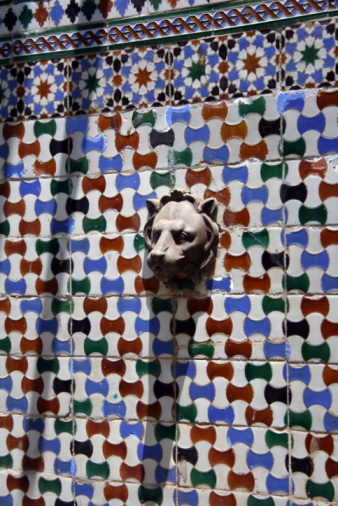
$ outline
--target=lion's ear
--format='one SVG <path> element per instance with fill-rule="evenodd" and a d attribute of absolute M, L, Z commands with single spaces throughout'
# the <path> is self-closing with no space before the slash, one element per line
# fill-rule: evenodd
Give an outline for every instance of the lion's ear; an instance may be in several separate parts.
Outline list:
<path fill-rule="evenodd" d="M 217 219 L 217 200 L 214 198 L 211 198 L 204 200 L 201 205 L 201 209 L 203 213 L 204 213 L 208 216 L 213 220 L 216 221 Z"/>
<path fill-rule="evenodd" d="M 149 215 L 150 218 L 156 214 L 159 210 L 160 206 L 160 200 L 158 199 L 148 199 L 146 202 L 147 207 Z"/>

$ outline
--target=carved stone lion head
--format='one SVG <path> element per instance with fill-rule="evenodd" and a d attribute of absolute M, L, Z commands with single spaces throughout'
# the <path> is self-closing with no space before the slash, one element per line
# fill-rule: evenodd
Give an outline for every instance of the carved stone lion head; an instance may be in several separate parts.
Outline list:
<path fill-rule="evenodd" d="M 181 190 L 173 190 L 170 195 L 157 199 L 151 199 L 146 202 L 149 213 L 149 218 L 145 226 L 144 233 L 146 243 L 149 249 L 147 260 L 149 266 L 158 279 L 166 283 L 178 278 L 190 278 L 196 282 L 212 263 L 216 255 L 219 231 L 217 223 L 217 202 L 213 197 L 202 202 L 198 197 Z"/>

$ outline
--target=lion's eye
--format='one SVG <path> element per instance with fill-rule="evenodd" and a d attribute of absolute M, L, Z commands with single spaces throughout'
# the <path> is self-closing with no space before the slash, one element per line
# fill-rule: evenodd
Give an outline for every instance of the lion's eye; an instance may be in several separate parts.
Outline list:
<path fill-rule="evenodd" d="M 160 234 L 157 230 L 153 230 L 152 237 L 152 242 L 155 243 L 157 242 L 160 236 Z"/>
<path fill-rule="evenodd" d="M 189 237 L 187 233 L 183 231 L 182 231 L 174 234 L 174 240 L 177 245 L 178 243 L 178 245 L 188 241 L 189 239 Z"/>

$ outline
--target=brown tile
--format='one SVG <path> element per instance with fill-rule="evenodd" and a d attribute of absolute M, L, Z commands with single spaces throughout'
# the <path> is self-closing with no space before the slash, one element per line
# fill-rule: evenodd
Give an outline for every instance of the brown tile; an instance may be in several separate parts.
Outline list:
<path fill-rule="evenodd" d="M 212 445 L 214 445 L 216 441 L 216 431 L 215 427 L 211 426 L 207 427 L 200 427 L 194 424 L 191 428 L 190 433 L 190 437 L 193 444 L 195 444 L 199 442 L 200 441 L 206 441 L 210 443 Z"/>
<path fill-rule="evenodd" d="M 225 101 L 224 101 L 217 104 L 212 104 L 207 102 L 203 104 L 202 109 L 202 116 L 203 118 L 206 122 L 212 119 L 217 118 L 221 119 L 224 121 L 226 118 L 228 113 L 228 109 L 227 105 Z"/>
<path fill-rule="evenodd" d="M 313 313 L 319 313 L 326 317 L 329 311 L 330 307 L 329 302 L 326 296 L 320 297 L 311 297 L 303 296 L 301 303 L 301 309 L 302 313 L 305 317 Z"/>
<path fill-rule="evenodd" d="M 254 490 L 255 482 L 253 474 L 251 472 L 244 474 L 240 474 L 234 473 L 231 469 L 228 475 L 228 483 L 230 490 L 245 490 L 249 492 L 251 492 Z"/>
<path fill-rule="evenodd" d="M 101 366 L 102 372 L 104 376 L 107 376 L 111 374 L 117 374 L 123 377 L 126 371 L 126 366 L 124 360 L 121 359 L 117 360 L 110 360 L 106 358 L 103 358 L 102 361 Z"/>
<path fill-rule="evenodd" d="M 206 168 L 202 170 L 196 170 L 188 169 L 185 179 L 188 186 L 190 188 L 196 184 L 203 184 L 207 186 L 209 186 L 211 182 L 211 172 L 209 168 Z"/>
<path fill-rule="evenodd" d="M 142 268 L 142 261 L 139 255 L 134 256 L 136 257 L 130 258 L 125 258 L 121 256 L 118 257 L 117 262 L 117 268 L 120 275 L 127 271 L 132 271 L 136 273 L 140 272 Z"/>
<path fill-rule="evenodd" d="M 105 190 L 106 186 L 106 180 L 103 174 L 100 177 L 94 178 L 84 177 L 82 181 L 82 189 L 85 195 L 86 195 L 91 191 L 98 191 L 102 194 Z"/>
<path fill-rule="evenodd" d="M 142 352 L 143 346 L 141 339 L 139 337 L 131 341 L 127 340 L 122 337 L 121 336 L 118 342 L 118 351 L 121 356 L 131 353 L 138 355 Z"/>
<path fill-rule="evenodd" d="M 208 458 L 211 466 L 213 467 L 219 464 L 225 465 L 231 467 L 231 468 L 234 466 L 235 462 L 235 453 L 233 449 L 232 448 L 226 451 L 219 451 L 212 447 L 209 451 Z"/>
<path fill-rule="evenodd" d="M 127 453 L 127 446 L 124 440 L 123 442 L 122 442 L 118 444 L 114 444 L 109 442 L 110 441 L 105 441 L 103 444 L 102 451 L 105 458 L 106 459 L 107 459 L 112 456 L 116 456 L 124 460 L 126 459 Z"/>
<path fill-rule="evenodd" d="M 327 172 L 328 166 L 327 162 L 325 158 L 321 158 L 320 160 L 314 161 L 301 160 L 299 167 L 299 173 L 302 180 L 306 179 L 309 175 L 317 175 L 323 179 Z"/>
<path fill-rule="evenodd" d="M 156 168 L 157 162 L 157 155 L 155 151 L 152 151 L 152 152 L 148 154 L 142 155 L 136 152 L 134 153 L 133 158 L 133 165 L 135 169 L 135 170 L 139 170 L 140 168 L 145 167 L 150 168 L 154 170 Z"/>
<path fill-rule="evenodd" d="M 248 359 L 252 358 L 251 357 L 252 351 L 252 343 L 248 340 L 243 341 L 241 342 L 237 342 L 230 339 L 228 339 L 225 344 L 225 351 L 227 355 L 229 358 L 238 357 L 244 357 Z"/>
<path fill-rule="evenodd" d="M 108 438 L 110 430 L 109 423 L 107 420 L 101 421 L 87 420 L 86 425 L 86 431 L 89 438 L 90 438 L 94 435 L 98 434 L 102 435 L 106 438 Z M 103 371 L 103 366 L 102 369 Z"/>
<path fill-rule="evenodd" d="M 273 421 L 273 414 L 272 410 L 270 406 L 263 410 L 255 410 L 250 406 L 248 406 L 245 414 L 247 422 L 249 426 L 257 424 L 260 425 L 262 424 L 270 427 Z"/>
<path fill-rule="evenodd" d="M 124 484 L 120 486 L 114 486 L 109 484 L 105 484 L 104 489 L 104 496 L 107 502 L 108 501 L 115 500 L 119 500 L 123 503 L 126 503 L 128 499 L 128 489 L 126 485 Z"/>
<path fill-rule="evenodd" d="M 228 380 L 230 382 L 232 378 L 234 373 L 233 365 L 229 362 L 225 363 L 218 363 L 212 361 L 208 363 L 207 368 L 207 374 L 210 380 L 211 381 L 212 381 L 217 377 L 222 377 Z"/>
<path fill-rule="evenodd" d="M 114 320 L 111 320 L 105 317 L 104 316 L 101 320 L 100 325 L 100 329 L 103 335 L 104 336 L 111 332 L 117 333 L 121 335 L 123 334 L 125 327 L 125 323 L 123 317 L 120 317 Z"/>
<path fill-rule="evenodd" d="M 87 315 L 93 312 L 97 311 L 104 315 L 106 312 L 108 307 L 107 300 L 104 298 L 96 299 L 92 299 L 88 297 L 84 298 L 84 302 L 83 306 L 85 314 Z"/>

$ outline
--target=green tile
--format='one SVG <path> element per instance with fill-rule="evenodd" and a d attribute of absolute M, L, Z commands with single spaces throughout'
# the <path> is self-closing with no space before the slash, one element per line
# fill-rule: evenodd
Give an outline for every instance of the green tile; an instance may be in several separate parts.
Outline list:
<path fill-rule="evenodd" d="M 107 480 L 109 476 L 110 472 L 109 465 L 107 461 L 100 463 L 95 463 L 89 460 L 86 465 L 86 473 L 88 478 L 99 477 L 105 480 Z"/>
<path fill-rule="evenodd" d="M 245 366 L 245 375 L 248 382 L 249 382 L 256 379 L 263 379 L 267 381 L 268 382 L 270 382 L 272 378 L 272 373 L 271 366 L 268 362 L 262 365 L 258 365 L 250 364 L 250 363 Z"/>
<path fill-rule="evenodd" d="M 53 119 L 51 120 L 46 122 L 36 121 L 34 124 L 34 134 L 38 139 L 42 134 L 47 134 L 53 137 L 54 137 L 56 133 L 57 127 L 56 121 Z"/>
<path fill-rule="evenodd" d="M 185 166 L 191 167 L 192 163 L 193 155 L 191 150 L 189 147 L 184 150 L 179 152 L 174 150 L 170 151 L 168 156 L 168 160 L 169 166 L 173 166 L 177 164 L 187 165 Z"/>
<path fill-rule="evenodd" d="M 262 303 L 262 307 L 265 314 L 267 315 L 271 313 L 271 312 L 278 311 L 284 313 L 285 313 L 286 308 L 287 304 L 285 300 L 281 297 L 276 297 L 264 296 Z"/>
<path fill-rule="evenodd" d="M 94 1 L 95 0 L 85 0 L 82 5 L 81 9 L 88 21 L 90 21 L 96 9 L 96 5 Z"/>
<path fill-rule="evenodd" d="M 209 358 L 212 358 L 214 354 L 214 345 L 211 339 L 207 341 L 203 342 L 197 342 L 192 339 L 189 342 L 188 347 L 188 351 L 191 358 L 193 358 L 197 356 L 202 355 Z"/>
<path fill-rule="evenodd" d="M 187 406 L 182 406 L 178 404 L 176 404 L 176 413 L 177 421 L 186 420 L 191 421 L 189 422 L 194 422 L 197 416 L 197 409 L 194 403 L 191 404 Z"/>
<path fill-rule="evenodd" d="M 312 417 L 310 412 L 309 411 L 305 411 L 301 413 L 296 413 L 292 411 L 288 411 L 290 412 L 285 414 L 285 424 L 289 423 L 290 428 L 291 427 L 301 427 L 309 431 L 311 429 L 312 421 Z"/>
<path fill-rule="evenodd" d="M 170 171 L 169 172 L 163 173 L 152 172 L 150 179 L 150 183 L 152 188 L 155 189 L 161 186 L 165 186 L 172 187 L 175 185 L 175 174 Z"/>
<path fill-rule="evenodd" d="M 73 301 L 69 300 L 63 300 L 55 299 L 55 297 L 52 301 L 52 311 L 54 315 L 63 312 L 70 314 L 73 310 Z"/>
<path fill-rule="evenodd" d="M 275 506 L 275 504 L 273 498 L 269 497 L 271 498 L 260 499 L 253 496 L 249 496 L 247 502 L 247 506 Z"/>
<path fill-rule="evenodd" d="M 6 338 L 0 339 L 0 350 L 3 351 L 8 354 L 11 350 L 11 341 L 9 337 L 8 336 L 4 337 Z"/>
<path fill-rule="evenodd" d="M 106 220 L 104 216 L 100 216 L 99 218 L 95 219 L 90 219 L 86 217 L 83 218 L 83 225 L 82 223 L 84 233 L 88 233 L 93 231 L 97 231 L 102 233 L 106 231 L 106 227 L 107 225 Z"/>
<path fill-rule="evenodd" d="M 69 170 L 70 174 L 76 173 L 78 172 L 83 174 L 87 174 L 89 167 L 89 162 L 86 156 L 80 160 L 77 160 L 69 159 Z M 66 162 L 66 172 L 68 172 L 68 159 Z"/>
<path fill-rule="evenodd" d="M 58 358 L 48 359 L 44 359 L 46 358 L 39 357 L 37 361 L 37 370 L 39 374 L 43 374 L 45 372 L 51 372 L 57 375 L 59 371 L 60 367 L 59 360 Z"/>
<path fill-rule="evenodd" d="M 294 141 L 287 141 L 284 139 L 281 141 L 279 149 L 280 155 L 285 157 L 289 155 L 296 155 L 302 158 L 303 157 L 306 150 L 306 146 L 305 141 L 302 136 L 298 140 Z"/>
<path fill-rule="evenodd" d="M 196 487 L 201 485 L 205 485 L 211 488 L 211 489 L 215 488 L 216 484 L 216 474 L 214 470 L 211 470 L 207 472 L 201 472 L 194 468 L 191 471 L 191 480 L 193 487 Z"/>
<path fill-rule="evenodd" d="M 171 298 L 166 299 L 162 299 L 155 297 L 154 297 L 151 304 L 153 313 L 156 315 L 163 311 L 167 311 L 168 312 L 173 313 L 173 303 Z"/>
<path fill-rule="evenodd" d="M 299 290 L 304 292 L 305 293 L 309 290 L 310 282 L 307 274 L 305 272 L 304 274 L 297 277 L 286 275 L 286 277 L 284 277 L 283 284 L 284 284 L 287 291 L 295 290 Z"/>
<path fill-rule="evenodd" d="M 90 399 L 86 399 L 85 401 L 80 401 L 74 400 L 73 403 L 73 410 L 74 414 L 80 413 L 90 416 L 90 415 L 92 411 L 92 404 Z"/>
<path fill-rule="evenodd" d="M 92 354 L 92 353 L 99 354 L 105 357 L 108 353 L 108 342 L 106 338 L 104 337 L 98 340 L 94 340 L 87 337 L 84 342 L 84 350 L 86 355 L 88 356 Z"/>
<path fill-rule="evenodd" d="M 302 205 L 299 210 L 299 219 L 301 224 L 304 225 L 309 222 L 313 222 L 318 223 L 324 225 L 327 219 L 327 210 L 324 204 L 321 204 L 320 206 L 313 208 L 309 208 L 306 206 Z"/>
<path fill-rule="evenodd" d="M 332 503 L 335 494 L 335 490 L 332 482 L 330 481 L 324 484 L 320 484 L 316 483 L 309 479 L 306 483 L 306 495 L 312 499 L 315 498 L 323 498 Z"/>
<path fill-rule="evenodd" d="M 160 376 L 161 372 L 161 365 L 160 361 L 157 359 L 150 362 L 146 361 L 138 360 L 136 364 L 136 371 L 139 377 L 149 374 L 157 378 Z"/>
<path fill-rule="evenodd" d="M 152 127 L 154 127 L 156 120 L 156 112 L 152 109 L 148 111 L 144 113 L 143 113 L 136 111 L 133 112 L 132 119 L 132 123 L 134 127 L 135 128 L 136 128 L 142 125 L 148 125 Z"/>
<path fill-rule="evenodd" d="M 0 457 L 0 468 L 11 469 L 13 468 L 13 461 L 12 456 L 8 453 L 7 455 L 1 456 Z"/>
<path fill-rule="evenodd" d="M 38 256 L 42 255 L 44 253 L 49 253 L 55 256 L 57 255 L 60 249 L 60 244 L 58 239 L 55 238 L 50 240 L 45 240 L 37 239 L 35 246 L 36 252 Z"/>
<path fill-rule="evenodd" d="M 330 357 L 330 349 L 329 345 L 325 342 L 320 345 L 314 346 L 316 345 L 311 345 L 306 342 L 304 342 L 302 346 L 302 356 L 305 361 L 316 359 L 322 360 L 322 361 L 327 363 L 329 361 Z"/>
<path fill-rule="evenodd" d="M 56 435 L 58 435 L 62 433 L 66 433 L 73 434 L 73 421 L 71 420 L 66 421 L 61 419 L 57 418 L 54 423 L 54 430 Z"/>
<path fill-rule="evenodd" d="M 40 493 L 43 494 L 47 493 L 47 492 L 56 494 L 58 497 L 61 493 L 62 488 L 61 486 L 61 482 L 59 478 L 57 478 L 53 480 L 48 480 L 43 477 L 39 478 L 38 486 Z"/>
<path fill-rule="evenodd" d="M 8 220 L 3 221 L 5 222 L 0 223 L 0 235 L 8 236 L 10 232 L 10 226 Z"/>
<path fill-rule="evenodd" d="M 157 423 L 155 427 L 155 436 L 157 441 L 161 441 L 164 439 L 169 439 L 173 441 L 175 441 L 176 435 L 176 428 L 175 424 L 174 424 L 167 426 L 160 423 Z"/>
<path fill-rule="evenodd" d="M 281 446 L 287 448 L 288 448 L 289 444 L 288 433 L 280 433 L 270 430 L 269 429 L 266 433 L 265 438 L 266 443 L 269 449 L 270 449 L 276 446 Z"/>
<path fill-rule="evenodd" d="M 26 5 L 25 5 L 19 16 L 19 19 L 25 30 L 27 30 L 28 27 L 32 20 L 34 16 L 33 11 Z"/>
<path fill-rule="evenodd" d="M 65 193 L 66 195 L 70 195 L 72 191 L 73 186 L 72 181 L 71 179 L 66 179 L 61 181 L 53 179 L 50 184 L 50 190 L 52 195 L 54 196 L 60 193 Z"/>
<path fill-rule="evenodd" d="M 138 253 L 143 249 L 145 248 L 145 241 L 144 237 L 137 233 L 134 239 L 134 248 L 137 253 Z"/>
<path fill-rule="evenodd" d="M 71 292 L 73 296 L 74 295 L 79 294 L 84 294 L 89 295 L 91 289 L 91 285 L 90 281 L 88 277 L 86 277 L 81 280 L 74 280 L 74 278 L 68 281 L 67 286 L 69 294 Z"/>
<path fill-rule="evenodd" d="M 276 165 L 272 165 L 264 163 L 263 163 L 261 167 L 261 178 L 263 182 L 265 182 L 270 179 L 273 178 L 283 179 L 283 175 L 285 178 L 288 173 L 288 164 L 283 165 L 283 163 L 278 164 Z M 283 172 L 283 168 L 284 170 L 284 175 Z"/>
<path fill-rule="evenodd" d="M 258 245 L 264 247 L 262 248 L 267 248 L 267 247 L 269 243 L 269 233 L 267 229 L 263 229 L 263 230 L 255 233 L 253 232 L 243 232 L 242 240 L 243 246 L 247 249 L 251 247 L 252 246 Z"/>
<path fill-rule="evenodd" d="M 146 487 L 142 485 L 140 485 L 138 489 L 138 497 L 141 504 L 143 504 L 147 502 L 154 503 L 160 505 L 162 504 L 163 500 L 163 492 L 161 487 L 153 488 L 151 489 Z"/>
<path fill-rule="evenodd" d="M 240 102 L 238 108 L 240 117 L 244 117 L 250 114 L 258 114 L 262 116 L 264 115 L 266 108 L 266 101 L 264 97 L 261 97 L 255 100 L 254 100 L 250 103 Z"/>

